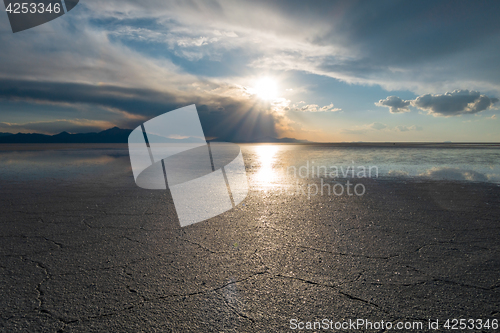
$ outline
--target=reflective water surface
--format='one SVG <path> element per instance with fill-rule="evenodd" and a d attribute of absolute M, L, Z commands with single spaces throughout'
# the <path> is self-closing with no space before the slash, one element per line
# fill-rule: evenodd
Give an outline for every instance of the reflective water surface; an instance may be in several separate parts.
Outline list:
<path fill-rule="evenodd" d="M 247 164 L 254 175 L 252 181 L 262 187 L 275 187 L 295 179 L 329 178 L 333 179 L 346 178 L 373 178 L 403 180 L 423 180 L 427 179 L 500 183 L 500 149 L 496 148 L 489 149 L 459 148 L 441 148 L 435 147 L 427 148 L 347 147 L 304 145 L 243 145 Z"/>
<path fill-rule="evenodd" d="M 55 180 L 80 180 L 84 181 L 93 177 L 103 176 L 110 172 L 114 173 L 119 172 L 131 172 L 130 162 L 127 149 L 62 149 L 60 150 L 11 151 L 0 151 L 0 180 L 7 181 L 27 181 L 46 180 L 50 179 Z"/>
<path fill-rule="evenodd" d="M 251 187 L 268 188 L 289 184 L 297 179 L 328 178 L 361 178 L 365 177 L 396 180 L 427 179 L 500 183 L 500 149 L 448 148 L 402 148 L 380 147 L 341 147 L 322 145 L 252 144 L 242 144 L 241 146 Z M 84 181 L 95 176 L 105 176 L 110 173 L 118 173 L 129 174 L 133 182 L 128 149 L 81 149 L 70 149 L 26 151 L 0 151 L 0 181 L 30 181 L 42 179 L 67 180 L 77 179 Z"/>

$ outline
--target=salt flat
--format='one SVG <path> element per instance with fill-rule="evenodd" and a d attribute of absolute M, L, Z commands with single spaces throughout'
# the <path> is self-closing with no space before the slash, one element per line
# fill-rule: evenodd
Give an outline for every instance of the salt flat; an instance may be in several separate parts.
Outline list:
<path fill-rule="evenodd" d="M 421 321 L 427 323 L 429 319 L 468 318 L 498 319 L 500 315 L 500 187 L 493 183 L 428 180 L 359 179 L 367 189 L 364 196 L 315 195 L 308 199 L 273 186 L 262 185 L 262 166 L 250 167 L 252 156 L 244 148 L 251 190 L 243 205 L 210 220 L 183 228 L 179 226 L 169 192 L 139 189 L 134 183 L 127 158 L 121 155 L 110 160 L 94 158 L 90 175 L 84 172 L 90 167 L 81 161 L 64 165 L 74 170 L 72 177 L 40 172 L 32 177 L 2 179 L 0 190 L 0 276 L 2 297 L 0 303 L 0 330 L 7 332 L 119 332 L 153 331 L 164 332 L 289 332 L 291 320 L 312 321 L 326 318 L 335 321 L 362 318 L 378 321 Z"/>

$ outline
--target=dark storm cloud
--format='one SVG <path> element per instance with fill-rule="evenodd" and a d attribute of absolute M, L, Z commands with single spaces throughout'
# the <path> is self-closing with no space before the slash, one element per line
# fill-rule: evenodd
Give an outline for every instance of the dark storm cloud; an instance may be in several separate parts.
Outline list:
<path fill-rule="evenodd" d="M 375 103 L 375 105 L 389 107 L 391 113 L 397 113 L 408 112 L 411 110 L 407 107 L 410 105 L 411 101 L 407 100 L 403 100 L 400 98 L 396 96 L 390 96 L 385 99 Z"/>
<path fill-rule="evenodd" d="M 129 115 L 128 127 L 133 128 L 143 122 L 145 119 L 138 120 L 136 116 L 143 116 L 147 119 L 186 105 L 196 104 L 205 134 L 208 137 L 231 141 L 245 141 L 268 136 L 277 137 L 276 126 L 278 121 L 272 113 L 266 112 L 266 106 L 255 100 L 205 95 L 179 95 L 147 89 L 138 89 L 107 85 L 92 85 L 88 84 L 9 80 L 0 80 L 0 99 L 12 101 L 25 101 L 33 103 L 63 103 L 69 105 L 87 104 L 122 111 Z M 72 127 L 78 126 L 78 122 L 74 121 Z M 89 126 L 86 122 L 84 126 Z M 28 128 L 33 128 L 33 124 Z"/>
<path fill-rule="evenodd" d="M 81 103 L 88 104 L 94 104 L 106 107 L 114 108 L 134 114 L 150 116 L 157 115 L 182 105 L 182 101 L 166 92 L 161 93 L 154 90 L 129 88 L 109 85 L 95 85 L 75 83 L 69 83 L 11 80 L 0 80 L 0 98 L 13 101 L 22 100 L 36 102 L 68 103 L 73 104 Z"/>

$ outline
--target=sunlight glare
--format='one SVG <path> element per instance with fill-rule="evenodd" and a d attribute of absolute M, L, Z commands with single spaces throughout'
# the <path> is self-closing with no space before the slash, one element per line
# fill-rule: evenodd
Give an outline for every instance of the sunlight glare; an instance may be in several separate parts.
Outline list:
<path fill-rule="evenodd" d="M 267 77 L 265 77 L 258 80 L 254 88 L 256 94 L 260 99 L 265 100 L 273 100 L 277 98 L 278 98 L 278 94 L 276 81 L 271 78 Z"/>

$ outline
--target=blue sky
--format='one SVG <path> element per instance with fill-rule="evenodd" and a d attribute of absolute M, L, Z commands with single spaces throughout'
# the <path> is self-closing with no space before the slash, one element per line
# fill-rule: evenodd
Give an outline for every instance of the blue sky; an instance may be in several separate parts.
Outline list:
<path fill-rule="evenodd" d="M 270 1 L 177 1 L 85 0 L 66 15 L 41 26 L 14 34 L 10 30 L 6 12 L 0 14 L 0 42 L 3 46 L 0 55 L 0 132 L 38 132 L 45 133 L 98 131 L 115 126 L 131 128 L 159 114 L 193 103 L 197 104 L 206 136 L 235 141 L 257 139 L 261 137 L 290 137 L 315 141 L 438 141 L 499 142 L 500 52 L 500 3 L 469 1 Z"/>

